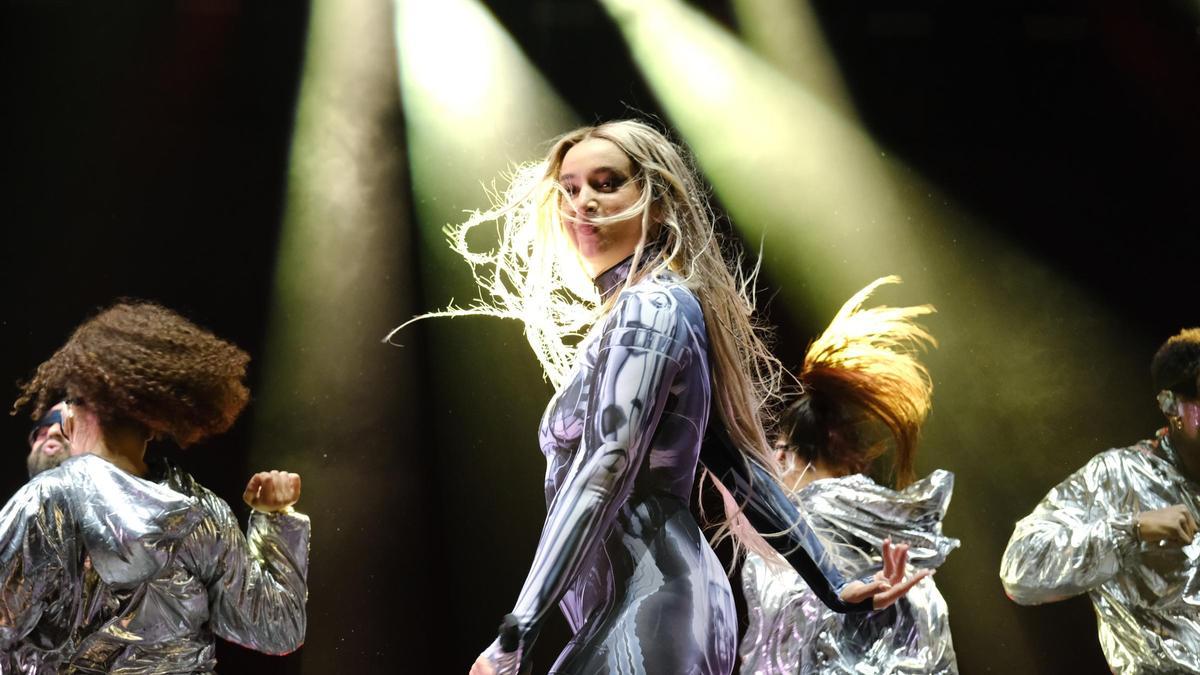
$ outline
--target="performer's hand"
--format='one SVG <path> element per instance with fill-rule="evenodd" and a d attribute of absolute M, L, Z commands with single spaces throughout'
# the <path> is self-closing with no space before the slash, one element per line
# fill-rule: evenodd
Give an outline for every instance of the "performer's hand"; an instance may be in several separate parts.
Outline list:
<path fill-rule="evenodd" d="M 1197 533 L 1197 523 L 1185 505 L 1178 504 L 1164 508 L 1140 513 L 1136 516 L 1138 525 L 1137 529 L 1141 539 L 1150 542 L 1169 542 L 1175 544 L 1190 544 Z"/>
<path fill-rule="evenodd" d="M 882 550 L 884 566 L 882 571 L 876 573 L 872 582 L 866 583 L 855 581 L 847 585 L 840 596 L 846 602 L 858 602 L 872 596 L 874 610 L 883 609 L 891 605 L 906 594 L 916 584 L 933 574 L 933 570 L 921 570 L 906 580 L 905 575 L 907 565 L 908 545 L 893 545 L 890 539 L 885 539 Z"/>
<path fill-rule="evenodd" d="M 279 512 L 287 510 L 298 501 L 301 491 L 301 479 L 298 474 L 279 471 L 259 472 L 251 477 L 243 496 L 244 502 L 257 511 L 266 512 Z"/>
<path fill-rule="evenodd" d="M 496 671 L 489 659 L 481 655 L 475 662 L 470 670 L 469 675 L 495 675 Z"/>

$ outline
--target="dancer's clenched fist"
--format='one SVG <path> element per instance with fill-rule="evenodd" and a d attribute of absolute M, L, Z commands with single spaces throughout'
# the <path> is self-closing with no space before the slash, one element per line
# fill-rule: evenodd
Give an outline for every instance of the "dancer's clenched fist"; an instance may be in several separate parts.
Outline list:
<path fill-rule="evenodd" d="M 243 496 L 245 503 L 255 510 L 263 512 L 281 512 L 287 510 L 298 501 L 301 490 L 301 479 L 298 474 L 281 471 L 269 471 L 254 474 L 248 483 Z"/>
<path fill-rule="evenodd" d="M 1172 544 L 1177 545 L 1190 544 L 1197 533 L 1198 525 L 1186 506 L 1182 504 L 1178 504 L 1160 509 L 1141 512 L 1136 517 L 1138 534 L 1143 541 L 1158 542 L 1162 545 Z"/>

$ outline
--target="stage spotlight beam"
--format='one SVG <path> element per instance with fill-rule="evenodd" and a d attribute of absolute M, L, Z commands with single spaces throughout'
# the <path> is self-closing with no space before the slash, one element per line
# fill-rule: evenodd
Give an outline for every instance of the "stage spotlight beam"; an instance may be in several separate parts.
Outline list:
<path fill-rule="evenodd" d="M 447 563 L 443 573 L 457 585 L 448 610 L 456 615 L 448 637 L 450 653 L 475 655 L 483 646 L 478 637 L 494 632 L 494 619 L 481 606 L 498 606 L 517 597 L 546 509 L 538 487 L 546 469 L 533 432 L 551 392 L 517 322 L 475 317 L 423 320 L 401 330 L 391 341 L 407 346 L 417 340 L 430 380 L 422 396 L 431 411 L 423 423 L 431 431 L 428 451 L 435 459 L 438 477 L 451 493 L 435 505 Z M 453 298 L 466 305 L 480 293 L 466 262 L 448 248 L 443 227 L 465 221 L 467 212 L 490 206 L 487 188 L 515 164 L 541 158 L 547 140 L 577 125 L 576 118 L 494 17 L 477 0 L 395 0 L 395 37 L 416 225 L 417 267 L 422 293 L 420 312 L 445 308 Z M 496 245 L 495 231 L 484 227 L 470 239 L 477 251 Z M 489 552 L 489 574 L 479 574 L 479 551 Z M 501 529 L 487 513 L 503 514 L 507 525 Z M 394 315 L 393 327 L 412 317 Z"/>
<path fill-rule="evenodd" d="M 377 646 L 387 645 L 392 659 L 420 651 L 427 642 L 419 629 L 397 631 L 384 620 L 395 608 L 425 602 L 420 590 L 393 584 L 345 584 L 345 579 L 421 578 L 430 575 L 428 563 L 402 553 L 396 540 L 365 538 L 363 528 L 379 528 L 381 515 L 418 511 L 429 499 L 420 455 L 396 453 L 396 448 L 419 445 L 418 373 L 417 354 L 384 348 L 378 340 L 400 318 L 418 309 L 406 261 L 410 256 L 410 224 L 399 110 L 391 26 L 392 8 L 382 0 L 313 0 L 294 124 L 283 223 L 279 240 L 265 350 L 253 407 L 252 463 L 256 470 L 285 469 L 302 474 L 304 488 L 298 508 L 312 516 L 314 527 L 309 583 L 309 638 L 301 657 L 306 668 L 320 673 L 377 668 Z M 404 524 L 407 538 L 426 539 L 426 522 L 415 519 Z"/>
<path fill-rule="evenodd" d="M 516 164 L 539 158 L 546 140 L 573 127 L 577 119 L 488 10 L 477 0 L 395 0 L 395 38 L 417 233 L 418 261 L 424 311 L 443 308 L 454 298 L 473 298 L 480 292 L 466 262 L 448 248 L 443 228 L 463 221 L 469 211 L 489 207 L 488 187 Z M 436 396 L 445 398 L 447 407 L 472 412 L 473 424 L 444 430 L 452 446 L 479 447 L 480 438 L 509 436 L 514 413 L 536 420 L 547 394 L 541 373 L 517 323 L 484 318 L 425 320 L 397 333 L 392 342 L 403 344 L 419 331 L 427 335 L 431 368 L 440 374 Z M 455 461 L 478 462 L 462 472 L 468 476 L 480 476 L 490 468 L 506 474 L 514 468 L 510 458 L 483 451 L 478 458 L 455 454 Z M 480 382 L 480 378 L 512 396 L 518 410 L 500 410 L 479 400 L 477 388 L 460 386 L 464 382 Z M 535 451 L 518 457 L 518 466 L 541 475 L 540 456 Z M 495 245 L 495 233 L 482 227 L 471 243 L 483 251 Z M 480 485 L 485 494 L 498 486 Z M 411 317 L 396 316 L 395 326 Z"/>
<path fill-rule="evenodd" d="M 746 42 L 763 58 L 806 90 L 842 115 L 853 116 L 853 105 L 813 7 L 807 0 L 733 0 L 732 4 L 739 30 Z"/>
<path fill-rule="evenodd" d="M 872 140 L 836 108 L 763 61 L 736 38 L 694 10 L 679 2 L 610 0 L 604 3 L 617 21 L 639 65 L 675 127 L 688 142 L 724 204 L 748 240 L 766 239 L 767 266 L 776 270 L 787 295 L 806 304 L 848 294 L 846 284 L 826 285 L 824 279 L 868 279 L 917 267 L 921 264 L 908 250 L 908 224 Z M 781 251 L 797 252 L 821 250 L 819 258 L 844 270 L 836 275 L 816 275 L 774 258 Z"/>

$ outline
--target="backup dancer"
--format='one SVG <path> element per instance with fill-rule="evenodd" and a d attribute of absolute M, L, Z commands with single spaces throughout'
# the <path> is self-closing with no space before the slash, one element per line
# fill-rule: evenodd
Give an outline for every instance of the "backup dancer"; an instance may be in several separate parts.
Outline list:
<path fill-rule="evenodd" d="M 230 428 L 250 397 L 243 383 L 247 354 L 163 307 L 147 303 L 120 303 L 85 321 L 24 387 L 15 407 L 30 407 L 39 424 L 33 443 L 43 434 L 59 433 L 71 456 L 34 476 L 0 511 L 0 673 L 117 672 L 128 675 L 171 672 L 212 673 L 215 667 L 214 635 L 266 653 L 285 653 L 298 648 L 304 639 L 309 520 L 290 508 L 300 495 L 299 476 L 276 471 L 254 474 L 242 497 L 254 510 L 244 535 L 229 505 L 176 466 L 145 459 L 147 440 L 163 436 L 185 447 Z"/>
<path fill-rule="evenodd" d="M 1104 451 L 1051 490 L 1030 515 L 1018 522 L 1004 554 L 1000 577 L 1011 599 L 1025 606 L 1053 602 L 1087 592 L 1097 616 L 1100 645 L 1112 671 L 1124 675 L 1159 673 L 1200 673 L 1200 544 L 1195 540 L 1200 513 L 1200 328 L 1190 328 L 1167 340 L 1152 359 L 1151 373 L 1160 409 L 1169 423 L 1152 438 L 1125 448 Z"/>
<path fill-rule="evenodd" d="M 886 564 L 877 552 L 890 540 L 907 549 L 912 564 L 928 569 L 937 568 L 960 542 L 942 535 L 942 521 L 953 490 L 953 475 L 941 469 L 914 483 L 913 468 L 919 431 L 930 407 L 932 388 L 926 368 L 915 358 L 916 350 L 934 343 L 932 337 L 913 320 L 933 310 L 930 306 L 862 309 L 862 305 L 879 285 L 900 281 L 892 276 L 870 284 L 847 302 L 823 334 L 810 345 L 798 377 L 802 389 L 782 415 L 776 456 L 785 467 L 784 482 L 810 527 L 821 535 L 827 552 L 852 576 L 868 575 Z M 824 605 L 805 580 L 774 557 L 750 552 L 743 565 L 742 580 L 748 611 L 748 626 L 739 649 L 744 673 L 787 675 L 818 673 L 957 673 L 946 604 L 932 578 L 923 580 L 889 610 L 865 616 L 835 613 Z M 869 475 L 883 452 L 891 447 L 896 490 L 876 483 Z"/>

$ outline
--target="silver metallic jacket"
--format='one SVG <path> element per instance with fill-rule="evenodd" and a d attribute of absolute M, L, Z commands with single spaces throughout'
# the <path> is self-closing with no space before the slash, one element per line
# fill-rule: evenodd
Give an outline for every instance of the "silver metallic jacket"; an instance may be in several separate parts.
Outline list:
<path fill-rule="evenodd" d="M 958 673 L 945 603 L 932 579 L 924 579 L 892 607 L 868 614 L 833 613 L 795 572 L 778 561 L 768 562 L 754 553 L 747 553 L 742 578 L 748 613 L 748 626 L 739 650 L 742 660 L 741 673 L 793 674 L 802 673 L 890 674 L 897 673 Z M 862 475 L 816 480 L 797 491 L 793 497 L 814 531 L 821 535 L 827 550 L 844 571 L 864 578 L 882 569 L 881 549 L 884 538 L 910 545 L 910 563 L 921 569 L 937 568 L 960 541 L 941 535 L 942 521 L 953 491 L 953 474 L 940 470 L 898 492 L 881 486 Z"/>
<path fill-rule="evenodd" d="M 161 465 L 157 483 L 137 478 L 94 456 L 81 456 L 37 476 L 18 491 L 0 513 L 0 673 L 122 673 L 212 673 L 215 666 L 214 634 L 250 648 L 270 653 L 286 653 L 299 647 L 304 638 L 309 522 L 303 514 L 271 515 L 254 512 L 245 536 L 227 504 L 177 468 Z"/>
<path fill-rule="evenodd" d="M 1019 604 L 1041 604 L 1088 592 L 1097 615 L 1100 644 L 1114 673 L 1200 673 L 1200 538 L 1183 547 L 1139 541 L 1134 530 L 1134 515 L 1182 503 L 1200 521 L 1200 486 L 1180 473 L 1178 460 L 1163 431 L 1156 440 L 1103 452 L 1050 491 L 1030 515 L 1018 522 L 1004 555 L 1000 576 L 1008 595 Z"/>

